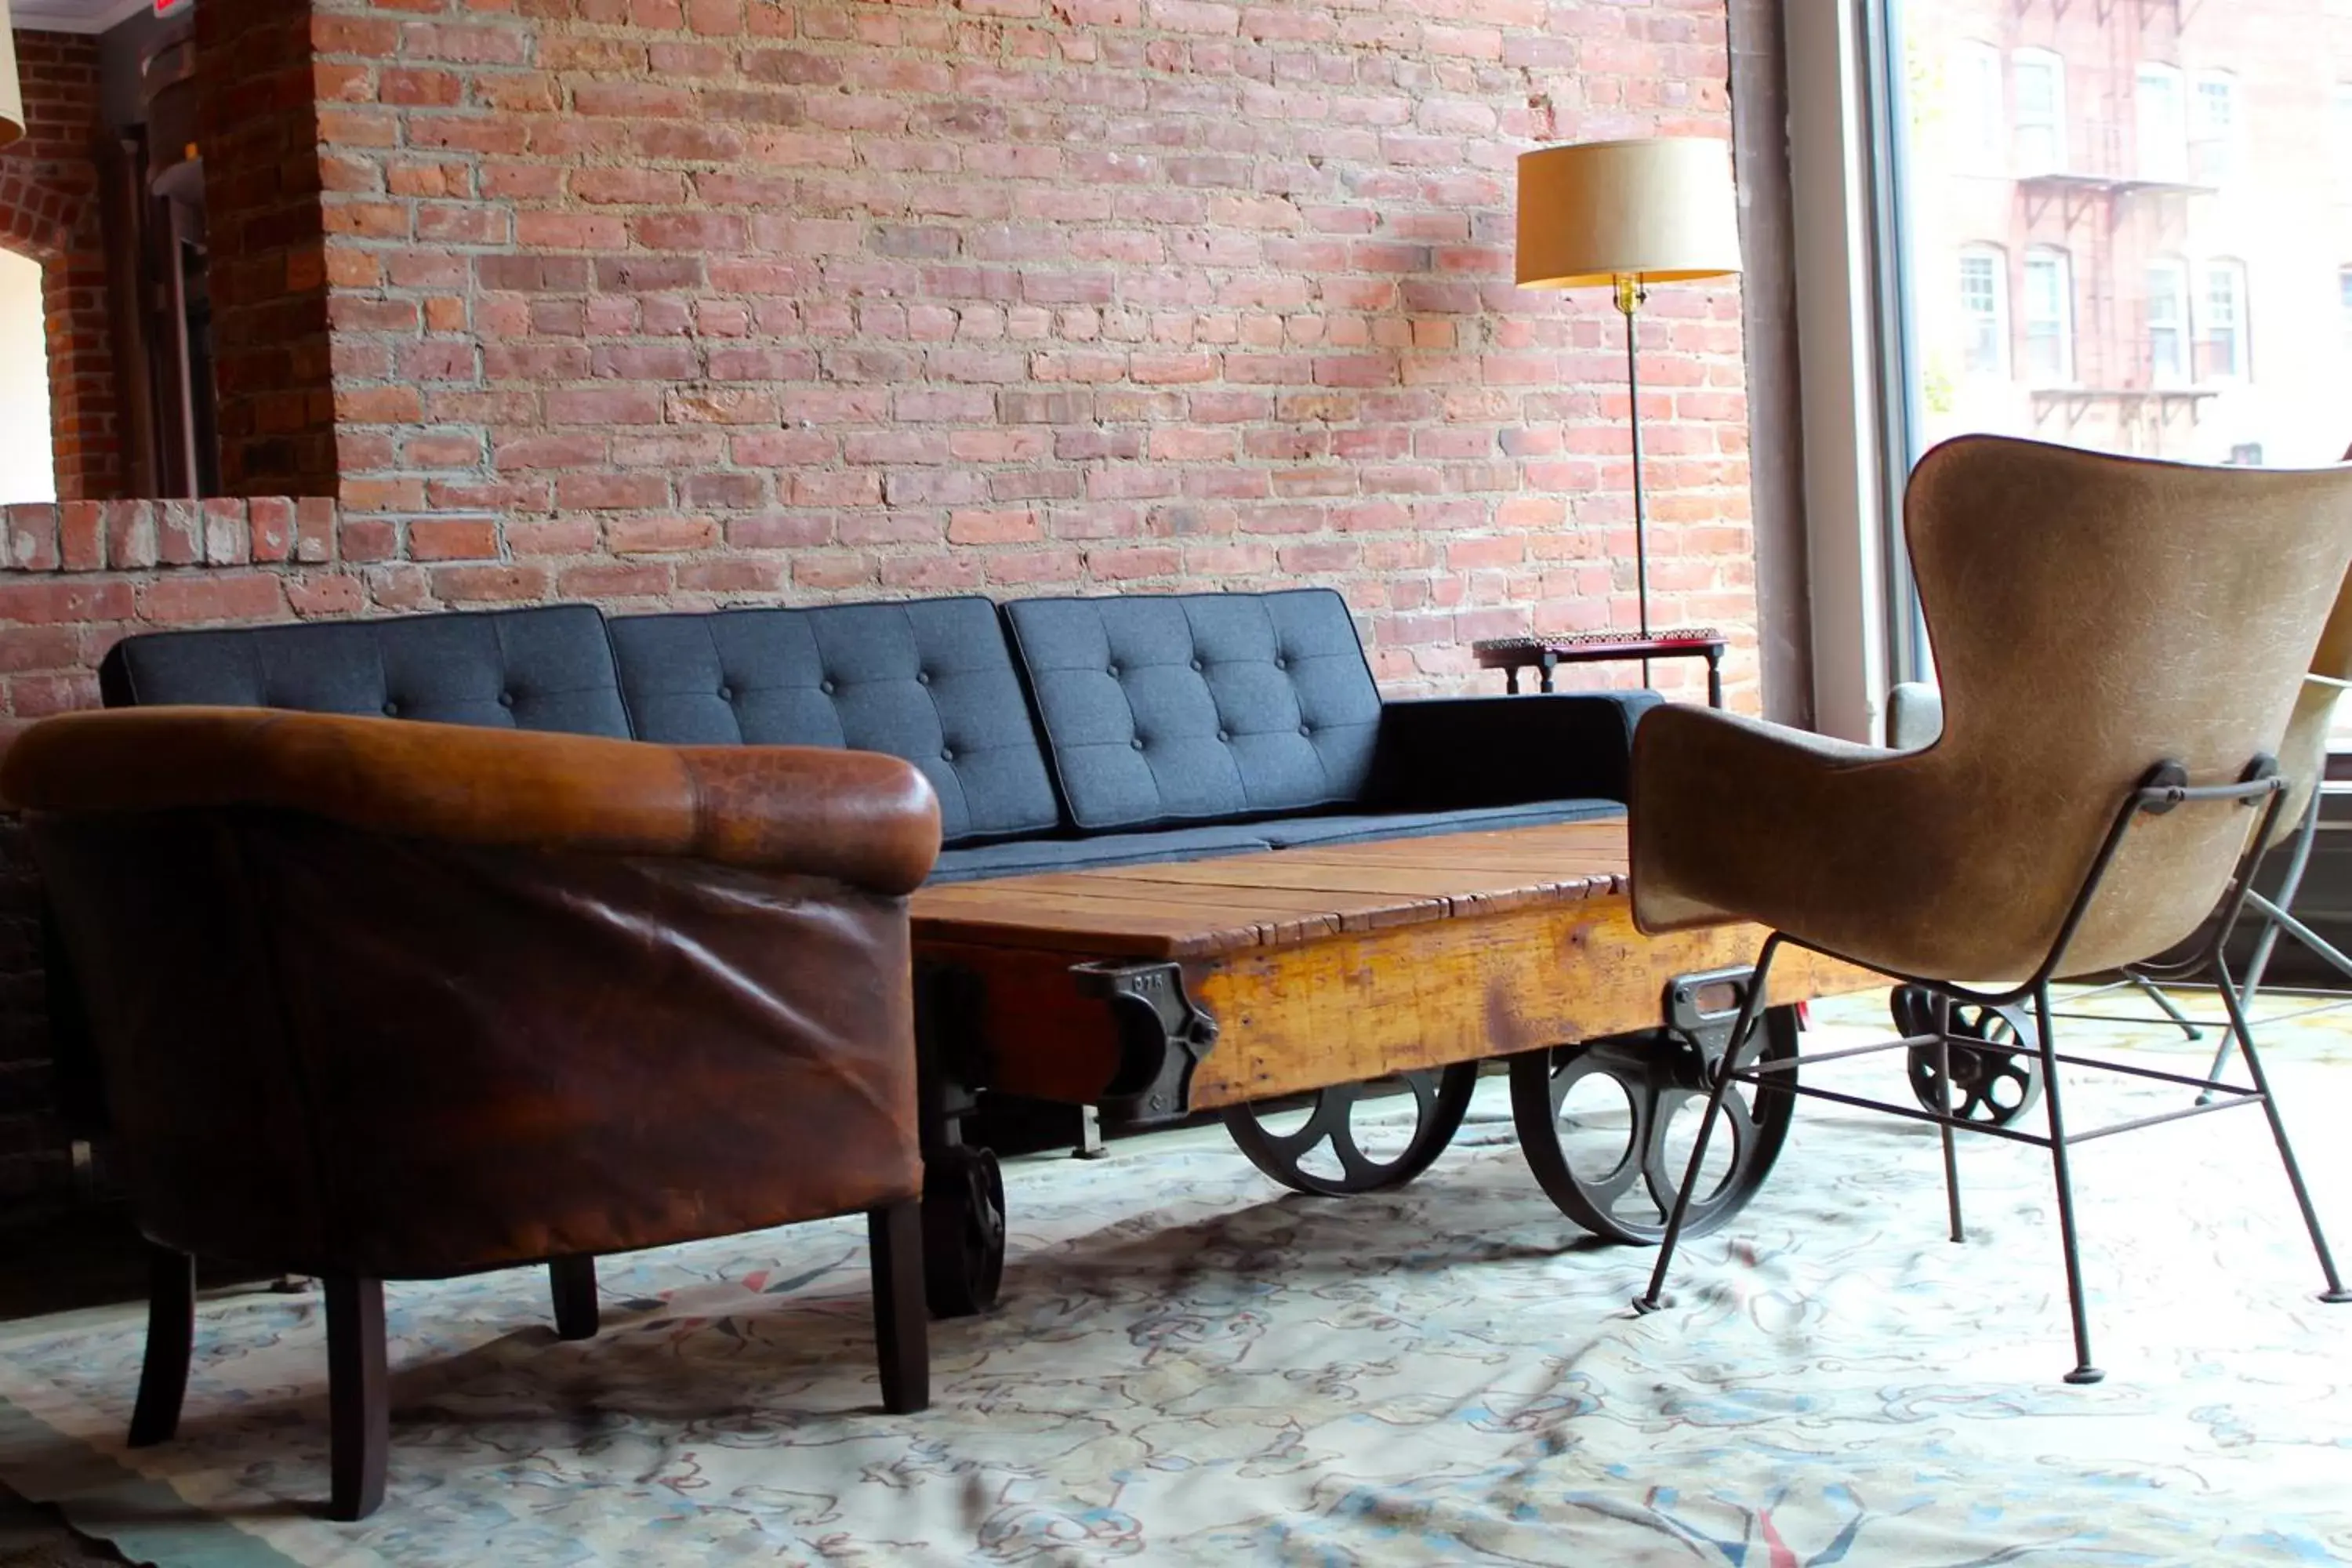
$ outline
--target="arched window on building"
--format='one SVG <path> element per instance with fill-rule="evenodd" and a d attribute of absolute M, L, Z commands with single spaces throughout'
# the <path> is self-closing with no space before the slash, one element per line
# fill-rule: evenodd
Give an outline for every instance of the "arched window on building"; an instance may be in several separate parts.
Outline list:
<path fill-rule="evenodd" d="M 2074 380 L 2074 319 L 2070 257 L 2064 249 L 2038 246 L 2027 252 L 2023 266 L 2022 316 L 2024 348 L 2023 372 L 2025 380 L 2035 385 L 2063 385 Z"/>
<path fill-rule="evenodd" d="M 2242 261 L 2228 258 L 2210 258 L 2204 265 L 2198 328 L 2199 372 L 2201 379 L 2231 381 L 2247 379 L 2250 374 L 2248 332 L 2249 308 L 2246 268 Z"/>
<path fill-rule="evenodd" d="M 0 248 L 0 503 L 54 500 L 57 491 L 50 402 L 48 352 L 45 332 L 42 265 L 31 258 Z"/>
<path fill-rule="evenodd" d="M 2218 186 L 2231 184 L 2238 170 L 2242 128 L 2242 110 L 2236 75 L 2229 70 L 2200 70 L 2194 79 L 2190 105 L 2189 132 L 2190 176 L 2197 184 Z"/>
<path fill-rule="evenodd" d="M 1951 133 L 1950 154 L 1954 168 L 1971 173 L 2000 174 L 2006 168 L 2007 120 L 2003 58 L 1993 44 L 1968 39 L 1956 46 L 1950 61 L 1948 128 Z"/>
<path fill-rule="evenodd" d="M 2146 349 L 2151 385 L 2174 388 L 2189 383 L 2193 372 L 2190 332 L 2189 270 L 2186 262 L 2178 257 L 2161 257 L 2152 259 L 2147 268 Z"/>
<path fill-rule="evenodd" d="M 1962 327 L 1962 369 L 1969 378 L 2007 379 L 2010 374 L 2010 322 L 2007 254 L 1999 247 L 1975 243 L 1963 248 L 1959 258 L 1959 300 Z"/>
<path fill-rule="evenodd" d="M 2135 82 L 2135 121 L 2137 138 L 2136 176 L 2143 180 L 2181 183 L 2187 180 L 2188 121 L 2183 74 L 2176 66 L 2148 61 L 2137 67 Z"/>
<path fill-rule="evenodd" d="M 2062 58 L 2050 50 L 2036 47 L 2019 49 L 2011 57 L 2014 110 L 2011 143 L 2014 174 L 2021 178 L 2064 172 L 2068 166 L 2065 109 L 2065 68 Z"/>

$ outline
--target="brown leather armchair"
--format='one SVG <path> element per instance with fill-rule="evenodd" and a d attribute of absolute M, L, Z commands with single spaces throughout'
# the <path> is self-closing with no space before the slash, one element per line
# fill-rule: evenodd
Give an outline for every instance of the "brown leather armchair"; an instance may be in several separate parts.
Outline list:
<path fill-rule="evenodd" d="M 927 875 L 940 843 L 937 799 L 915 768 L 876 754 L 783 748 L 682 748 L 559 734 L 251 710 L 167 708 L 59 717 L 26 731 L 0 765 L 0 795 L 23 811 L 104 1070 L 125 1185 L 159 1257 L 133 1443 L 169 1437 L 183 1403 L 193 1325 L 191 1254 L 321 1276 L 329 1329 L 333 1518 L 362 1518 L 382 1498 L 389 1430 L 381 1281 L 566 1260 L 863 1210 L 869 1215 L 883 1405 L 900 1412 L 928 1402 L 907 894 Z"/>
<path fill-rule="evenodd" d="M 2220 984 L 2253 1089 L 2130 1068 L 2217 1097 L 2178 1114 L 2262 1103 L 2335 1302 L 2346 1294 L 2260 1068 L 2220 945 L 2288 792 L 2311 785 L 2277 766 L 2315 653 L 2352 557 L 2352 467 L 2301 471 L 2189 467 L 1981 436 L 1946 443 L 1921 459 L 1906 491 L 1906 536 L 1943 681 L 1946 721 L 1933 745 L 1885 752 L 1692 707 L 1662 708 L 1643 720 L 1633 746 L 1630 813 L 1632 904 L 1640 928 L 1654 932 L 1743 918 L 1770 926 L 1734 1038 L 1744 1042 L 1777 948 L 1791 941 L 1931 988 L 1941 1000 L 2003 1006 L 2031 995 L 2038 1011 L 2047 1136 L 1997 1130 L 2051 1149 L 2074 1320 L 2077 1382 L 2095 1382 L 2074 1235 L 2066 1147 L 2094 1135 L 2064 1130 L 2049 1005 L 2050 981 L 2147 961 L 2189 939 L 2228 893 L 2222 929 L 2194 957 Z M 1643 1307 L 1655 1308 L 1699 1164 L 1730 1086 L 1822 1095 L 1795 1081 L 1793 1064 L 1746 1068 L 1744 1044 L 1719 1076 Z M 1942 1125 L 1955 1240 L 1961 1235 L 1950 1113 L 1871 1103 Z M 1946 1024 L 1878 1048 L 1963 1046 Z"/>

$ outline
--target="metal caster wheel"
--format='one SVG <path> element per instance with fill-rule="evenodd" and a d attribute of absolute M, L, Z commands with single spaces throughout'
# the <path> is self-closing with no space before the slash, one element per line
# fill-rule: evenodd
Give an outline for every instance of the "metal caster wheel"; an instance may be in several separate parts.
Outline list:
<path fill-rule="evenodd" d="M 1000 1166 L 992 1151 L 957 1144 L 928 1154 L 921 1211 L 926 1300 L 932 1317 L 944 1319 L 974 1315 L 994 1306 L 1001 1285 L 1006 1238 L 1004 1197 Z"/>
<path fill-rule="evenodd" d="M 1401 1146 L 1366 1149 L 1351 1120 L 1355 1108 L 1365 1100 L 1370 1083 L 1359 1082 L 1332 1086 L 1318 1092 L 1304 1121 L 1288 1131 L 1270 1129 L 1259 1107 L 1244 1103 L 1223 1111 L 1224 1124 L 1236 1145 L 1263 1173 L 1297 1192 L 1335 1196 L 1381 1191 L 1403 1185 L 1423 1172 L 1450 1142 L 1464 1120 L 1477 1075 L 1478 1063 L 1473 1062 L 1407 1073 L 1371 1083 L 1402 1082 L 1411 1092 L 1416 1113 L 1412 1131 Z"/>
<path fill-rule="evenodd" d="M 1676 1034 L 1623 1037 L 1570 1045 L 1516 1057 L 1510 1064 L 1514 1120 L 1525 1157 L 1544 1191 L 1568 1217 L 1600 1237 L 1622 1243 L 1654 1246 L 1663 1239 L 1706 1106 L 1714 1067 L 1696 1045 Z M 1784 1090 L 1739 1083 L 1728 1092 L 1682 1232 L 1685 1237 L 1703 1235 L 1729 1221 L 1759 1191 L 1784 1143 L 1797 1097 Z M 1761 1024 L 1766 1038 L 1762 1061 L 1785 1060 L 1798 1054 L 1797 1027 L 1792 1007 L 1769 1008 Z"/>
<path fill-rule="evenodd" d="M 1962 1121 L 1990 1126 L 2011 1126 L 2036 1105 L 2042 1093 L 2039 1035 L 2031 1009 L 2013 1006 L 1990 1007 L 1955 1002 L 1949 1010 L 1952 1112 Z M 1907 1036 L 1934 1032 L 1933 994 L 1922 986 L 1895 987 L 1889 999 L 1895 1026 Z M 1934 1047 L 1913 1047 L 1907 1054 L 1908 1077 L 1918 1104 L 1930 1111 L 1943 1109 Z M 1987 1042 L 1981 1047 L 1960 1043 L 1961 1037 Z"/>

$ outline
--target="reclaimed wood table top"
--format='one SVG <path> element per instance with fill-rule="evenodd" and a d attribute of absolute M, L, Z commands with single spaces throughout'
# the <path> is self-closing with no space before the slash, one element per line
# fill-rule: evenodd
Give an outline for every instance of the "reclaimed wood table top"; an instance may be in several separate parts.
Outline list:
<path fill-rule="evenodd" d="M 1326 937 L 1624 895 L 1628 863 L 1625 823 L 1616 820 L 1542 826 L 979 880 L 922 889 L 912 897 L 916 941 L 1038 949 L 1089 955 L 1188 959 L 1297 945 Z"/>

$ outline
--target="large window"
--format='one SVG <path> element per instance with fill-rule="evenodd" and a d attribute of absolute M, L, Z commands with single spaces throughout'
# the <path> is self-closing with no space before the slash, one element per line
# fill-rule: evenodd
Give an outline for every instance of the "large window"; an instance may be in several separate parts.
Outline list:
<path fill-rule="evenodd" d="M 2246 269 L 2241 261 L 2224 258 L 2210 261 L 2205 268 L 2200 341 L 2200 371 L 2210 379 L 2231 381 L 2243 379 L 2247 374 L 2246 321 Z"/>
<path fill-rule="evenodd" d="M 2156 387 L 2180 386 L 2189 381 L 2192 373 L 2189 335 L 2189 272 L 2186 264 L 2178 258 L 2159 258 L 2147 268 L 2146 320 L 2149 377 Z"/>
<path fill-rule="evenodd" d="M 2065 109 L 2065 69 L 2061 57 L 2043 48 L 2016 50 L 2012 58 L 2015 111 L 2012 142 L 2014 170 L 2021 178 L 2061 172 L 2066 168 Z"/>
<path fill-rule="evenodd" d="M 2347 359 L 2352 359 L 2352 267 L 2339 268 L 2338 277 L 2339 322 L 2344 353 Z"/>
<path fill-rule="evenodd" d="M 2241 115 L 2236 75 L 2227 70 L 2204 70 L 2195 77 L 2190 114 L 2190 176 L 2196 183 L 2218 186 L 2229 184 L 2235 176 L 2239 161 Z"/>
<path fill-rule="evenodd" d="M 2137 174 L 2143 180 L 2179 183 L 2187 176 L 2187 118 L 2182 73 L 2169 65 L 2148 63 L 2137 68 L 2135 89 L 2135 119 L 2137 132 Z"/>
<path fill-rule="evenodd" d="M 1971 378 L 2005 379 L 2009 373 L 2009 329 L 2005 253 L 1991 246 L 1970 246 L 1960 256 L 1960 301 L 1963 324 L 1963 370 Z"/>
<path fill-rule="evenodd" d="M 2006 167 L 2005 141 L 2007 132 L 2002 56 L 1994 46 L 1977 39 L 1965 40 L 1954 49 L 1950 70 L 1950 154 L 1955 169 L 1997 173 Z"/>
<path fill-rule="evenodd" d="M 2070 258 L 2064 250 L 2043 246 L 2028 251 L 2024 261 L 2023 289 L 2024 371 L 2027 381 L 2037 385 L 2058 385 L 2073 381 L 2074 373 L 2074 318 Z"/>

